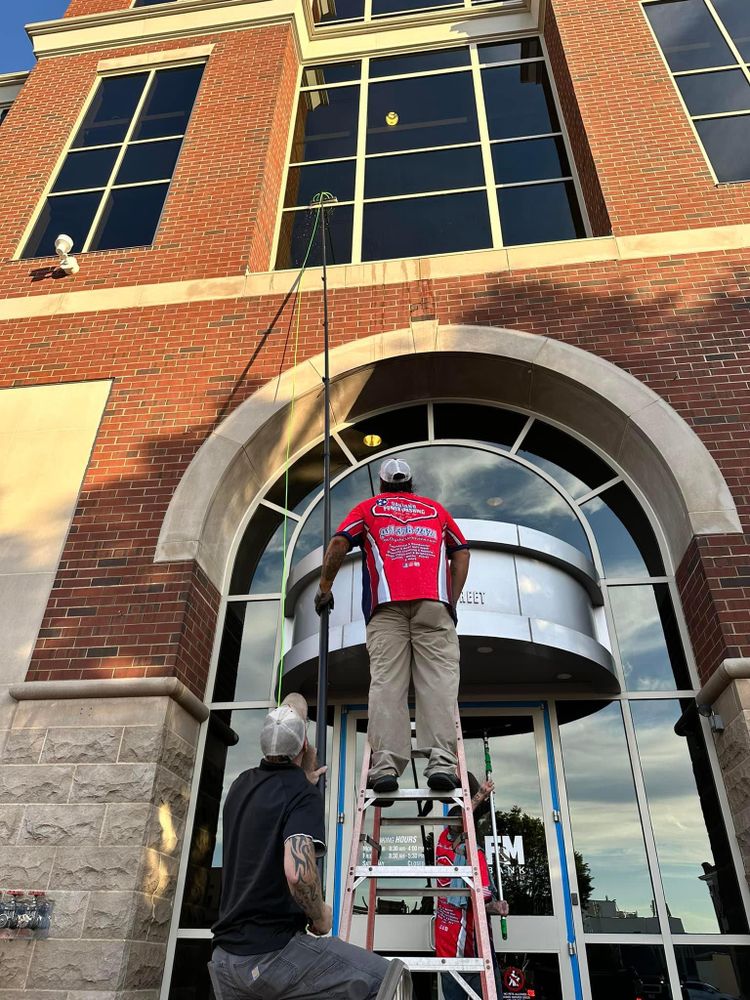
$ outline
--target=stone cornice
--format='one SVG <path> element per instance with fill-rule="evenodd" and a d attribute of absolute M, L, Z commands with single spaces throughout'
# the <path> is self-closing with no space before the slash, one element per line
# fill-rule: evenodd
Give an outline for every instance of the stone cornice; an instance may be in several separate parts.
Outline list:
<path fill-rule="evenodd" d="M 627 261 L 657 257 L 750 249 L 750 224 L 616 237 L 605 237 L 512 247 L 499 250 L 477 251 L 355 265 L 334 265 L 328 269 L 328 287 L 332 289 L 408 283 L 428 279 L 440 280 L 486 274 L 544 269 L 590 263 Z M 74 278 L 64 279 L 69 291 L 30 295 L 0 299 L 0 322 L 49 316 L 132 309 L 215 300 L 230 300 L 286 293 L 295 276 L 290 270 L 76 291 Z M 320 291 L 320 269 L 308 268 L 301 284 L 304 290 Z M 81 273 L 85 276 L 86 254 L 80 254 Z"/>
<path fill-rule="evenodd" d="M 9 686 L 9 694 L 15 701 L 53 701 L 69 699 L 132 698 L 141 697 L 170 697 L 201 723 L 208 717 L 209 709 L 183 684 L 175 677 L 154 677 L 150 678 L 131 678 L 88 680 L 50 681 L 29 681 Z"/>

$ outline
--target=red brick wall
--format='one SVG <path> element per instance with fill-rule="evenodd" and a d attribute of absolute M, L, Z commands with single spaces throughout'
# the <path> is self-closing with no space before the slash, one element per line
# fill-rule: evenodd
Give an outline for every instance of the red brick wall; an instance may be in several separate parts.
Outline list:
<path fill-rule="evenodd" d="M 3 296 L 26 295 L 162 281 L 243 273 L 249 259 L 257 269 L 268 269 L 272 208 L 276 203 L 297 74 L 290 29 L 283 25 L 252 30 L 41 61 L 24 87 L 0 136 L 0 188 L 3 192 L 3 228 L 0 234 L 0 273 Z M 90 254 L 81 259 L 81 272 L 61 285 L 51 259 L 10 261 L 96 79 L 96 66 L 102 58 L 174 49 L 208 42 L 214 43 L 153 247 Z"/>
<path fill-rule="evenodd" d="M 124 10 L 132 7 L 132 0 L 69 0 L 69 5 L 64 16 L 69 17 L 85 15 L 92 15 L 115 10 Z"/>
<path fill-rule="evenodd" d="M 0 324 L 5 386 L 112 377 L 115 381 L 29 674 L 33 678 L 173 672 L 200 692 L 207 667 L 216 596 L 189 564 L 153 565 L 153 553 L 166 507 L 189 461 L 209 432 L 281 300 L 275 297 L 44 318 Z M 626 369 L 655 390 L 695 428 L 719 463 L 733 491 L 747 535 L 705 540 L 685 560 L 680 577 L 702 674 L 707 675 L 726 655 L 750 655 L 748 574 L 750 533 L 750 358 L 746 337 L 750 251 L 669 259 L 597 264 L 332 291 L 330 298 L 332 345 L 407 325 L 414 310 L 432 310 L 441 322 L 504 326 L 550 336 L 595 353 Z M 286 313 L 265 341 L 234 400 L 235 406 L 291 362 Z M 320 351 L 321 296 L 311 292 L 302 299 L 300 360 Z"/>

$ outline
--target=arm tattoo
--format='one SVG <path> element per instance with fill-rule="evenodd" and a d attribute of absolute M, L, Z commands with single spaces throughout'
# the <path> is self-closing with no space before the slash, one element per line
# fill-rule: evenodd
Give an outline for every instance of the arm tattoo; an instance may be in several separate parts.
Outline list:
<path fill-rule="evenodd" d="M 321 581 L 330 588 L 349 550 L 349 546 L 345 539 L 341 536 L 336 536 L 331 540 L 324 556 L 323 565 L 321 573 Z"/>
<path fill-rule="evenodd" d="M 296 835 L 287 840 L 291 853 L 294 878 L 289 881 L 289 889 L 294 899 L 312 922 L 319 919 L 323 912 L 323 896 L 315 856 L 313 841 L 308 836 Z"/>

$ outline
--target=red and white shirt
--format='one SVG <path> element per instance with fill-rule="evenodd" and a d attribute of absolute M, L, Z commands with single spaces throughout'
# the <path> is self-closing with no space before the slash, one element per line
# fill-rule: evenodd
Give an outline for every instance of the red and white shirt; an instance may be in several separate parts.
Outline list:
<path fill-rule="evenodd" d="M 437 957 L 454 957 L 463 958 L 476 957 L 476 945 L 474 931 L 474 913 L 470 902 L 465 906 L 454 905 L 449 895 L 437 899 L 435 926 L 435 948 Z M 447 827 L 443 831 L 437 842 L 435 858 L 437 865 L 451 866 L 468 864 L 464 856 L 458 856 L 449 835 L 453 828 Z M 484 852 L 480 850 L 478 854 L 484 901 L 486 905 L 493 897 L 487 864 Z M 445 888 L 450 895 L 451 878 L 436 879 L 439 888 Z"/>
<path fill-rule="evenodd" d="M 424 599 L 444 602 L 453 613 L 449 558 L 455 551 L 468 548 L 467 542 L 451 515 L 436 501 L 409 493 L 395 492 L 380 494 L 357 505 L 342 522 L 335 534 L 344 536 L 352 546 L 359 545 L 363 548 L 363 608 L 365 620 L 369 621 L 376 608 L 383 603 Z"/>

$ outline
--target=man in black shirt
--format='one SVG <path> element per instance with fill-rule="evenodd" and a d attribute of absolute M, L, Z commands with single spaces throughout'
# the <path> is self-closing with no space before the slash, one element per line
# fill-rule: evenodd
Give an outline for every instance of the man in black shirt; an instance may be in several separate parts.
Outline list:
<path fill-rule="evenodd" d="M 209 968 L 217 1000 L 371 1000 L 392 995 L 393 985 L 407 975 L 401 962 L 393 962 L 328 935 L 332 925 L 332 910 L 324 901 L 316 860 L 325 850 L 323 800 L 315 784 L 320 771 L 306 772 L 301 765 L 309 755 L 305 720 L 287 703 L 267 715 L 261 734 L 261 766 L 242 772 L 229 789 L 223 812 L 224 863 L 222 893 L 218 919 L 213 928 L 213 953 Z"/>

